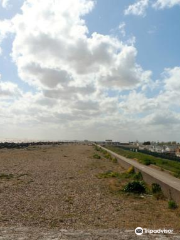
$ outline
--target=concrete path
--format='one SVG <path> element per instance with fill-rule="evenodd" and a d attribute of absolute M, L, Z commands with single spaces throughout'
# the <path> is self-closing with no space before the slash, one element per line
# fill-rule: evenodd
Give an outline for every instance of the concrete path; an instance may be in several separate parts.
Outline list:
<path fill-rule="evenodd" d="M 177 198 L 175 199 L 180 201 L 180 179 L 177 178 L 172 176 L 169 174 L 163 171 L 158 170 L 142 164 L 137 162 L 136 161 L 122 156 L 112 151 L 101 146 L 98 147 L 100 147 L 108 152 L 118 159 L 120 161 L 120 165 L 122 161 L 123 161 L 128 164 L 133 166 L 137 169 L 143 173 L 144 173 L 150 176 L 154 179 L 155 179 L 159 182 L 161 182 L 168 186 L 174 190 L 177 190 L 175 191 L 179 192 L 179 196 L 175 197 Z M 176 195 L 178 195 L 177 192 Z"/>

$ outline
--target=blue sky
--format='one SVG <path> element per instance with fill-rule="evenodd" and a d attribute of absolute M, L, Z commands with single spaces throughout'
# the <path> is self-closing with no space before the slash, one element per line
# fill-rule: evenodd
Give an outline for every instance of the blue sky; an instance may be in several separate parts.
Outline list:
<path fill-rule="evenodd" d="M 9 129 L 6 133 L 3 129 L 1 138 L 24 138 L 49 139 L 95 139 L 102 140 L 106 138 L 125 141 L 132 140 L 148 140 L 150 135 L 151 140 L 175 140 L 180 141 L 177 131 L 180 125 L 180 107 L 178 103 L 180 91 L 180 57 L 178 52 L 180 40 L 180 1 L 150 0 L 127 1 L 111 0 L 66 0 L 68 2 L 47 0 L 44 4 L 42 0 L 33 1 L 27 0 L 10 1 L 0 0 L 0 47 L 2 51 L 0 58 L 0 109 L 2 118 L 0 122 L 0 127 Z"/>
<path fill-rule="evenodd" d="M 180 64 L 180 58 L 177 49 L 179 45 L 180 41 L 180 7 L 178 6 L 168 9 L 160 10 L 148 9 L 146 16 L 144 17 L 139 16 L 139 17 L 131 15 L 130 16 L 126 16 L 123 14 L 126 7 L 134 1 L 128 1 L 111 0 L 113 1 L 103 0 L 97 0 L 96 7 L 92 13 L 85 17 L 90 33 L 97 31 L 102 34 L 110 34 L 111 29 L 117 28 L 121 22 L 126 22 L 126 30 L 127 38 L 132 36 L 136 36 L 136 47 L 138 51 L 137 61 L 146 69 L 151 69 L 153 73 L 155 79 L 159 77 L 162 72 L 164 68 L 170 68 Z M 118 37 L 118 30 L 117 35 Z"/>

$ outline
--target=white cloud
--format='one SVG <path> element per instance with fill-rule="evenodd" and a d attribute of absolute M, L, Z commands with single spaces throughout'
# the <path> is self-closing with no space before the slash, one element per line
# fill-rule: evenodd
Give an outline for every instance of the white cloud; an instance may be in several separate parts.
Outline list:
<path fill-rule="evenodd" d="M 120 23 L 119 27 L 118 27 L 122 36 L 125 37 L 126 35 L 125 26 L 126 28 L 126 24 L 127 23 L 123 22 L 121 23 Z"/>
<path fill-rule="evenodd" d="M 144 71 L 140 66 L 136 64 L 136 59 L 137 50 L 133 46 L 125 44 L 110 36 L 101 35 L 97 33 L 93 33 L 90 37 L 87 36 L 88 30 L 81 16 L 91 11 L 94 5 L 94 1 L 77 0 L 57 1 L 47 0 L 45 4 L 43 0 L 35 1 L 30 1 L 26 0 L 22 8 L 22 13 L 12 19 L 13 27 L 15 30 L 15 39 L 13 43 L 13 48 L 12 55 L 14 60 L 17 65 L 19 74 L 22 80 L 42 88 L 57 88 L 64 89 L 70 86 L 83 86 L 91 84 L 103 83 L 104 86 L 111 87 L 118 87 L 119 89 L 135 87 L 144 82 L 150 76 L 150 72 Z"/>
<path fill-rule="evenodd" d="M 153 7 L 155 7 L 157 9 L 171 8 L 175 6 L 176 5 L 180 5 L 180 0 L 156 0 L 153 5 Z"/>
<path fill-rule="evenodd" d="M 180 0 L 152 0 L 154 1 L 146 0 L 136 0 L 138 1 L 131 5 L 130 5 L 125 9 L 124 14 L 126 15 L 130 15 L 143 16 L 143 18 L 146 14 L 146 11 L 148 8 L 150 6 L 156 9 L 172 8 L 173 7 L 177 5 L 180 5 Z"/>
<path fill-rule="evenodd" d="M 140 0 L 135 3 L 131 5 L 130 4 L 126 10 L 125 8 L 124 14 L 127 15 L 134 15 L 141 16 L 145 16 L 146 12 L 147 7 L 148 9 L 149 4 L 149 0 Z"/>
<path fill-rule="evenodd" d="M 25 0 L 22 11 L 10 20 L 0 21 L 1 41 L 7 36 L 8 32 L 14 35 L 12 51 L 11 55 L 17 67 L 19 76 L 21 80 L 33 86 L 34 92 L 22 93 L 13 83 L 0 82 L 0 96 L 3 100 L 0 105 L 1 118 L 0 122 L 12 127 L 21 133 L 20 126 L 24 129 L 29 128 L 30 134 L 46 134 L 48 138 L 47 128 L 52 129 L 51 136 L 57 138 L 58 130 L 69 138 L 73 136 L 84 137 L 84 133 L 91 137 L 100 135 L 104 136 L 107 130 L 118 137 L 118 130 L 125 133 L 132 131 L 132 135 L 144 125 L 144 129 L 148 125 L 156 126 L 158 111 L 161 110 L 161 117 L 172 104 L 177 95 L 173 98 L 174 89 L 169 88 L 173 83 L 176 89 L 178 87 L 179 69 L 167 69 L 162 82 L 163 90 L 158 97 L 146 97 L 146 89 L 157 86 L 151 79 L 151 71 L 145 71 L 136 61 L 137 54 L 134 39 L 124 42 L 112 36 L 95 33 L 89 35 L 87 27 L 82 15 L 88 14 L 94 7 L 94 1 L 88 0 L 45 0 Z M 123 35 L 126 24 L 122 23 L 119 28 Z M 128 90 L 124 98 L 118 96 L 124 90 Z M 111 97 L 110 91 L 117 92 Z M 145 114 L 141 119 L 137 114 Z M 145 10 L 145 4 L 140 13 Z M 12 99 L 5 102 L 5 98 Z M 67 134 L 66 128 L 70 129 Z"/>
<path fill-rule="evenodd" d="M 0 99 L 8 99 L 16 97 L 21 95 L 21 91 L 19 90 L 18 86 L 10 82 L 4 82 L 0 81 Z"/>
<path fill-rule="evenodd" d="M 8 8 L 9 6 L 9 0 L 0 0 L 0 2 L 3 8 Z"/>

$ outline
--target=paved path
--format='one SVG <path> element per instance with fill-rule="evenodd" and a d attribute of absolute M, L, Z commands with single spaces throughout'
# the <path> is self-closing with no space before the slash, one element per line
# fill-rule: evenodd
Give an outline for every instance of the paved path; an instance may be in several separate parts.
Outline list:
<path fill-rule="evenodd" d="M 167 173 L 163 171 L 160 171 L 156 169 L 152 168 L 149 166 L 144 165 L 137 162 L 128 158 L 122 156 L 118 154 L 117 154 L 110 150 L 99 146 L 100 147 L 110 153 L 114 156 L 121 159 L 122 160 L 126 162 L 143 172 L 146 173 L 154 178 L 155 178 L 160 181 L 166 184 L 180 192 L 180 179 L 174 177 Z"/>

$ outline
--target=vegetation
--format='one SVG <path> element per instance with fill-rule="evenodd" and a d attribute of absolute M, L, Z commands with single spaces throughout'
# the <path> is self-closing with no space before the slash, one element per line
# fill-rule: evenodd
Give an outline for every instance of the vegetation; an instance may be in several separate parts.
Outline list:
<path fill-rule="evenodd" d="M 140 180 L 138 181 L 143 180 L 143 176 L 142 176 L 141 172 L 137 172 L 139 173 L 135 173 L 133 177 L 135 180 Z"/>
<path fill-rule="evenodd" d="M 171 209 L 177 209 L 178 207 L 177 203 L 173 200 L 169 200 L 171 201 L 168 201 L 168 208 Z"/>
<path fill-rule="evenodd" d="M 126 185 L 125 186 L 123 190 L 124 190 L 124 192 L 132 193 L 137 194 L 139 194 L 146 193 L 146 189 L 144 183 L 145 182 L 139 181 L 133 181 L 131 182 L 130 182 Z"/>
<path fill-rule="evenodd" d="M 156 183 L 153 183 L 151 186 L 151 190 L 154 196 L 157 200 L 164 199 L 165 199 L 165 198 L 160 185 Z"/>
<path fill-rule="evenodd" d="M 93 157 L 95 159 L 101 159 L 101 156 L 97 155 L 99 154 L 94 154 Z"/>
<path fill-rule="evenodd" d="M 121 176 L 121 174 L 117 172 L 114 172 L 110 170 L 104 173 L 100 173 L 98 176 L 98 178 L 120 178 Z"/>
<path fill-rule="evenodd" d="M 134 167 L 132 165 L 127 171 L 128 174 L 134 174 L 135 172 Z"/>
<path fill-rule="evenodd" d="M 113 158 L 112 161 L 114 163 L 118 163 L 118 162 L 117 158 Z"/>
<path fill-rule="evenodd" d="M 152 193 L 158 193 L 162 191 L 161 188 L 162 187 L 158 184 L 154 183 L 152 185 Z"/>
<path fill-rule="evenodd" d="M 122 149 L 118 147 L 114 147 L 110 146 L 107 148 L 125 157 L 132 159 L 138 159 L 139 162 L 145 165 L 148 165 L 153 164 L 158 166 L 162 169 L 168 170 L 172 172 L 173 172 L 175 177 L 179 177 L 180 179 L 180 162 L 178 162 L 170 160 L 160 158 L 145 154 L 144 153 L 134 152 L 127 150 Z"/>
<path fill-rule="evenodd" d="M 8 180 L 13 178 L 15 176 L 12 174 L 0 174 L 0 179 L 3 179 Z"/>
<path fill-rule="evenodd" d="M 118 162 L 117 158 L 113 158 L 110 153 L 109 153 L 105 150 L 97 146 L 95 146 L 95 150 L 102 153 L 105 158 L 108 159 L 114 163 L 118 163 Z M 96 157 L 95 157 L 96 159 L 98 158 Z"/>

